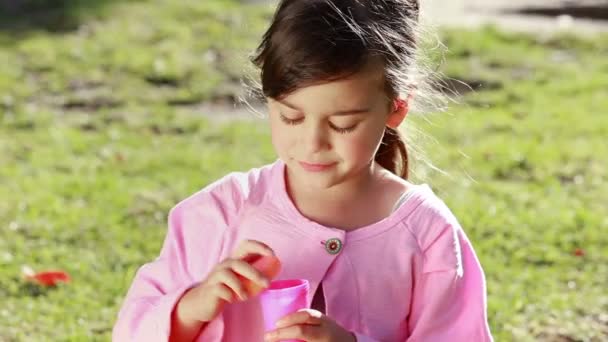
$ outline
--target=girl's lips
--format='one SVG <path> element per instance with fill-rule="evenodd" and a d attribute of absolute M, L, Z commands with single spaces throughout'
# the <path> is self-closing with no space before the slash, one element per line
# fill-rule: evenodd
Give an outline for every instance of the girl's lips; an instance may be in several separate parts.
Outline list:
<path fill-rule="evenodd" d="M 322 164 L 308 163 L 300 161 L 301 162 L 299 162 L 303 169 L 307 171 L 314 172 L 319 172 L 327 170 L 331 168 L 336 164 L 334 163 L 326 164 Z"/>

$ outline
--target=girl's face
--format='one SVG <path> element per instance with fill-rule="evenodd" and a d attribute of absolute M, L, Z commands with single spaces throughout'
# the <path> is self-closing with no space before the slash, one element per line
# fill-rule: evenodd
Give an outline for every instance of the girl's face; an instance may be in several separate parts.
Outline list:
<path fill-rule="evenodd" d="M 287 165 L 291 183 L 296 182 L 306 188 L 322 189 L 331 187 L 365 175 L 364 171 L 369 171 L 382 139 L 386 125 L 396 127 L 403 118 L 404 114 L 394 108 L 385 94 L 383 74 L 379 68 L 368 68 L 348 78 L 305 87 L 279 100 L 269 99 L 269 106 L 272 142 L 278 155 Z"/>

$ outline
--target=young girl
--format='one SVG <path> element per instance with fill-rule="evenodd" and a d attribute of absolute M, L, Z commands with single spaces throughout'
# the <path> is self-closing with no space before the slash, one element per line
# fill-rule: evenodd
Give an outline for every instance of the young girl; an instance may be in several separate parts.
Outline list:
<path fill-rule="evenodd" d="M 417 22 L 419 10 L 418 0 L 282 0 L 253 61 L 261 70 L 261 91 L 267 100 L 272 141 L 279 158 L 275 163 L 243 173 L 231 173 L 177 204 L 170 212 L 168 233 L 159 257 L 139 269 L 123 304 L 113 334 L 114 341 L 279 341 L 287 338 L 308 341 L 492 341 L 486 317 L 486 294 L 484 274 L 468 238 L 451 212 L 428 186 L 408 183 L 408 154 L 397 130 L 423 87 L 416 79 Z M 309 309 L 285 317 L 274 331 L 264 334 L 258 297 L 248 298 L 243 279 L 247 279 L 267 288 L 270 280 L 243 259 L 253 255 L 277 256 L 283 265 L 276 279 L 304 278 L 310 282 Z"/>

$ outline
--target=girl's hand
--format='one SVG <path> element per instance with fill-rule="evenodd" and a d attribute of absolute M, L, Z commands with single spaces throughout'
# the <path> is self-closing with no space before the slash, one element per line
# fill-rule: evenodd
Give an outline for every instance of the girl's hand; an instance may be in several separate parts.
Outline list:
<path fill-rule="evenodd" d="M 286 339 L 298 339 L 310 342 L 356 342 L 356 338 L 354 334 L 341 327 L 334 321 L 317 310 L 308 309 L 304 309 L 284 317 L 277 323 L 277 329 L 267 333 L 264 340 L 268 342 L 280 341 Z"/>
<path fill-rule="evenodd" d="M 256 284 L 262 289 L 267 288 L 271 281 L 262 273 L 244 260 L 251 255 L 274 256 L 274 251 L 268 246 L 258 241 L 250 240 L 245 240 L 237 247 L 232 256 L 216 265 L 205 280 L 195 287 L 186 292 L 179 302 L 176 309 L 176 315 L 179 321 L 190 322 L 196 321 L 203 322 L 209 322 L 219 315 L 227 303 L 234 303 L 248 300 L 250 295 L 244 282 L 252 282 Z"/>

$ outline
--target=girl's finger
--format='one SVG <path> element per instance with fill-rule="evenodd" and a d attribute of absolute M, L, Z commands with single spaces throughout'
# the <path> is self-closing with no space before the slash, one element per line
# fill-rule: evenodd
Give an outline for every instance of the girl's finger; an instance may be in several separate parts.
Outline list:
<path fill-rule="evenodd" d="M 257 254 L 265 256 L 275 256 L 274 251 L 267 245 L 259 241 L 253 240 L 244 240 L 239 246 L 233 254 L 234 258 L 240 259 L 250 254 Z"/>
<path fill-rule="evenodd" d="M 248 296 L 246 291 L 243 285 L 235 273 L 230 269 L 226 269 L 219 275 L 219 279 L 221 283 L 225 285 L 233 291 L 237 295 L 240 300 L 246 300 Z"/>
<path fill-rule="evenodd" d="M 230 268 L 236 273 L 258 284 L 262 287 L 265 288 L 269 286 L 270 282 L 260 271 L 253 267 L 248 263 L 241 260 L 235 259 L 230 262 Z"/>
<path fill-rule="evenodd" d="M 322 318 L 323 314 L 317 310 L 309 309 L 303 309 L 296 312 L 288 315 L 280 319 L 276 324 L 277 328 L 281 328 L 286 327 L 293 325 L 303 324 L 312 325 L 320 325 L 322 322 Z"/>
<path fill-rule="evenodd" d="M 275 330 L 265 334 L 264 338 L 266 342 L 273 341 L 271 342 L 278 341 L 296 339 L 300 340 L 309 341 L 315 341 L 320 339 L 322 334 L 321 331 L 321 327 L 316 325 L 294 325 L 287 327 Z"/>
<path fill-rule="evenodd" d="M 233 291 L 226 285 L 222 283 L 218 284 L 217 283 L 216 293 L 217 297 L 218 297 L 229 303 L 231 303 L 235 302 L 235 299 L 238 295 Z"/>

